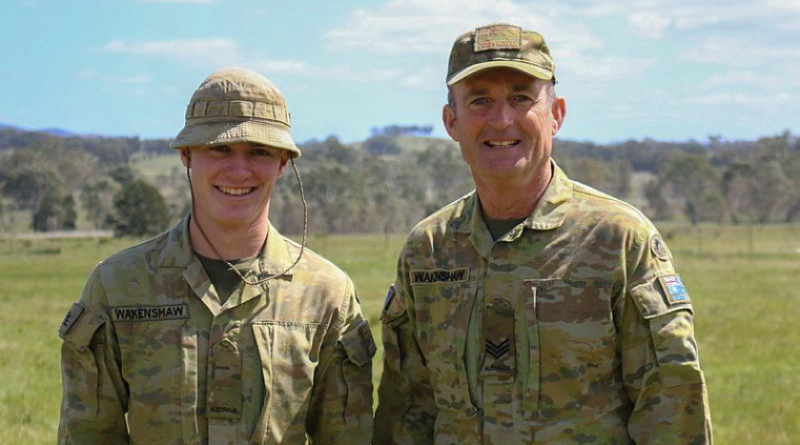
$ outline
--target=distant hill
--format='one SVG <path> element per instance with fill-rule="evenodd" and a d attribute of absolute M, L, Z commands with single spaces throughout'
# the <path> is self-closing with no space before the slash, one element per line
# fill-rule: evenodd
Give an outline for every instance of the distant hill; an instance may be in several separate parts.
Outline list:
<path fill-rule="evenodd" d="M 55 136 L 66 137 L 70 137 L 79 136 L 78 134 L 65 130 L 57 128 L 46 128 L 44 129 L 34 130 L 37 131 Z"/>

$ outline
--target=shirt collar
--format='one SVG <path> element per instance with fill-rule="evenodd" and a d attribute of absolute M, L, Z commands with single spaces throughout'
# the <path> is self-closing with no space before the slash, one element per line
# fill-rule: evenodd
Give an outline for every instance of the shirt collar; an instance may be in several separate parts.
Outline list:
<path fill-rule="evenodd" d="M 522 224 L 524 227 L 535 230 L 551 230 L 560 227 L 563 223 L 566 216 L 567 209 L 565 205 L 573 196 L 573 184 L 566 175 L 555 162 L 551 160 L 553 168 L 553 176 L 544 193 L 531 213 Z M 477 193 L 475 191 L 467 197 L 461 214 L 452 221 L 450 225 L 456 232 L 475 234 L 479 232 L 488 232 L 479 206 Z"/>
<path fill-rule="evenodd" d="M 189 235 L 189 217 L 187 216 L 168 233 L 166 244 L 160 254 L 158 263 L 160 267 L 171 267 L 188 268 L 193 261 L 198 261 L 191 246 Z M 258 264 L 260 274 L 272 275 L 281 273 L 290 267 L 293 261 L 288 250 L 288 244 L 285 239 L 272 224 L 269 222 L 268 234 L 265 246 L 254 265 Z"/>

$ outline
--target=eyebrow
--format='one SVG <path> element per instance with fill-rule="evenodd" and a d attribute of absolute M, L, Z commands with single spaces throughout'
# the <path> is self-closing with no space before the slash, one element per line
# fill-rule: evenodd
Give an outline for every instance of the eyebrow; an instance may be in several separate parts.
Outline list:
<path fill-rule="evenodd" d="M 535 82 L 531 82 L 529 83 L 523 83 L 512 85 L 511 90 L 515 92 L 529 91 L 530 88 L 535 85 Z M 468 95 L 471 96 L 483 95 L 488 93 L 488 89 L 483 87 L 474 87 L 468 90 Z"/>

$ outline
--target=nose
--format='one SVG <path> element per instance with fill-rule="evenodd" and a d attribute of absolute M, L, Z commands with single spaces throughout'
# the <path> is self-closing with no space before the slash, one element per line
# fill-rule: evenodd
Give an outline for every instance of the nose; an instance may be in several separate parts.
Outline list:
<path fill-rule="evenodd" d="M 504 101 L 498 101 L 492 109 L 489 122 L 492 127 L 499 130 L 507 128 L 514 122 L 514 111 L 510 104 L 509 104 Z"/>
<path fill-rule="evenodd" d="M 247 154 L 243 153 L 236 153 L 229 157 L 225 172 L 229 179 L 236 181 L 242 181 L 248 178 L 251 172 Z"/>

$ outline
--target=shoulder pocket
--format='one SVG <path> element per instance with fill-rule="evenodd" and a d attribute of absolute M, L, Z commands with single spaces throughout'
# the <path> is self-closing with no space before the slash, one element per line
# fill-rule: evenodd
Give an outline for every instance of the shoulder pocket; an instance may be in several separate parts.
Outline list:
<path fill-rule="evenodd" d="M 99 374 L 98 363 L 104 359 L 102 346 L 93 348 L 92 340 L 100 327 L 105 323 L 104 319 L 93 314 L 87 310 L 82 305 L 75 303 L 72 307 L 60 330 L 60 334 L 64 341 L 62 345 L 62 372 L 64 408 L 68 410 L 68 415 L 73 418 L 86 419 L 95 418 L 97 411 Z"/>

